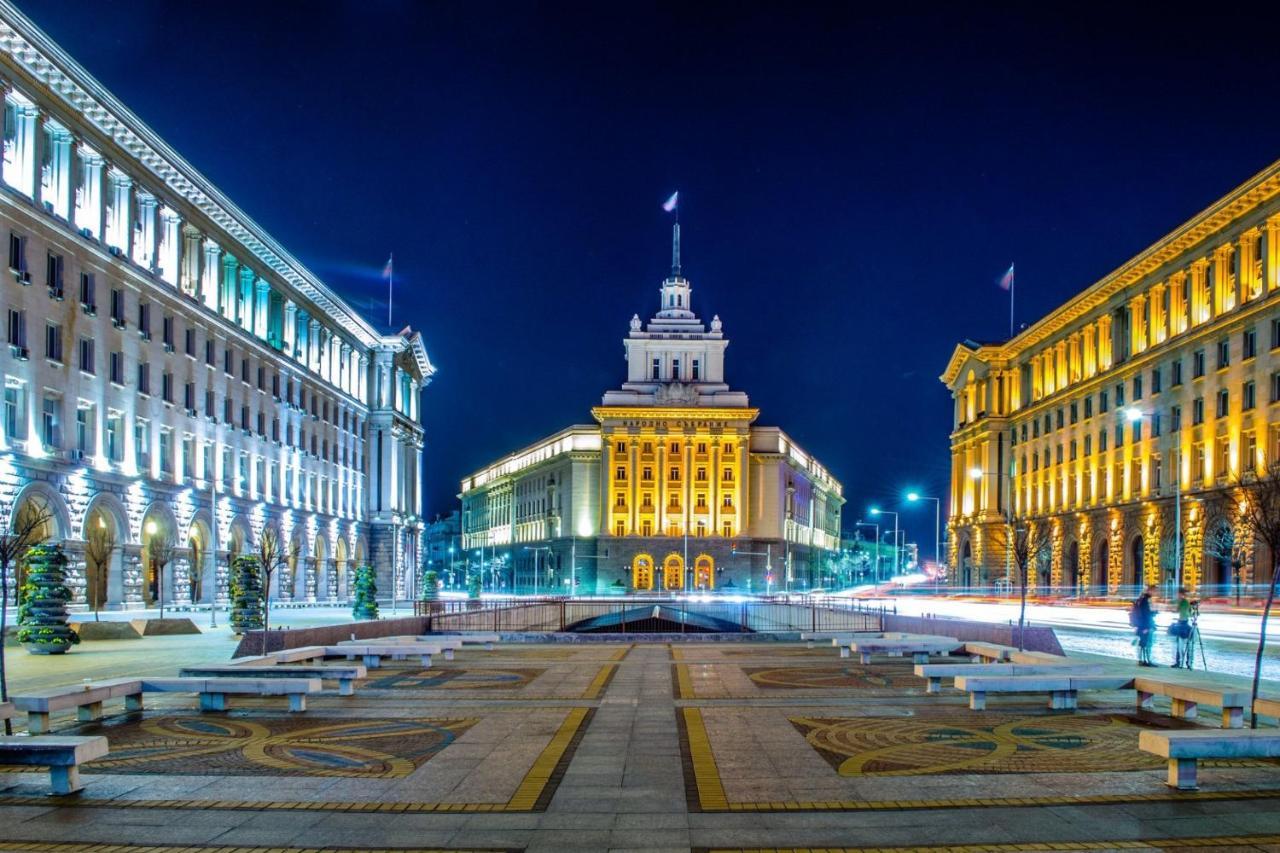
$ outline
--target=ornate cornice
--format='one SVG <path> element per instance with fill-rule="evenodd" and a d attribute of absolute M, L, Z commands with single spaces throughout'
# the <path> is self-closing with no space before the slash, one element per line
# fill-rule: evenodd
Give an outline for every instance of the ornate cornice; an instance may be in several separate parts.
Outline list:
<path fill-rule="evenodd" d="M 708 407 L 636 407 L 601 406 L 592 408 L 592 414 L 599 423 L 607 419 L 614 420 L 636 420 L 659 421 L 680 420 L 684 421 L 695 420 L 736 421 L 753 422 L 758 416 L 759 410 L 754 408 Z"/>
<path fill-rule="evenodd" d="M 0 59 L 38 83 L 159 181 L 232 237 L 259 261 L 365 346 L 372 347 L 380 340 L 377 331 L 202 175 L 7 0 L 0 0 Z"/>

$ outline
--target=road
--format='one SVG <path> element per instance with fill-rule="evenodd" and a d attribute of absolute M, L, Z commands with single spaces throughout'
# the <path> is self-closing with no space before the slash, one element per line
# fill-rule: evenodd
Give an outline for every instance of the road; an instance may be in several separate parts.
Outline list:
<path fill-rule="evenodd" d="M 1128 625 L 1128 606 L 1063 606 L 1027 604 L 1028 624 L 1053 626 L 1065 651 L 1075 651 L 1119 657 L 1134 657 L 1133 632 Z M 1261 617 L 1249 614 L 1206 612 L 1198 619 L 1203 645 L 1203 659 L 1209 670 L 1247 677 L 1252 675 Z M 992 622 L 1017 622 L 1019 606 L 1016 600 L 1009 603 L 964 600 L 911 594 L 884 599 L 897 607 L 898 612 L 910 615 L 932 614 Z M 1263 678 L 1280 682 L 1280 619 L 1273 616 L 1269 621 L 1268 632 L 1270 639 L 1263 664 Z M 1160 613 L 1154 659 L 1162 665 L 1172 664 L 1173 642 L 1164 630 L 1174 620 L 1171 613 Z M 1196 667 L 1202 668 L 1201 656 L 1197 652 Z"/>

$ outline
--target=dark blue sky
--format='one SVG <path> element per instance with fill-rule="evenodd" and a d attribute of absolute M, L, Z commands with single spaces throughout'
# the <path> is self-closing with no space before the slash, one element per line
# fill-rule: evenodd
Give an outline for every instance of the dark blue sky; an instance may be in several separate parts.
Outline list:
<path fill-rule="evenodd" d="M 937 379 L 957 340 L 1006 335 L 1009 305 L 993 282 L 1016 258 L 1020 321 L 1045 313 L 1280 156 L 1274 59 L 1241 41 L 1244 19 L 1162 15 L 1122 6 L 957 4 L 946 10 L 911 3 L 915 15 L 832 10 L 795 4 L 674 5 L 358 2 L 158 2 L 43 0 L 22 7 L 91 72 L 320 276 L 386 321 L 378 270 L 394 250 L 398 277 L 396 323 L 420 328 L 440 373 L 425 395 L 428 453 L 427 512 L 448 511 L 462 474 L 572 422 L 590 422 L 589 408 L 624 376 L 621 341 L 631 314 L 652 315 L 668 259 L 669 223 L 658 205 L 674 188 L 681 190 L 685 270 L 694 283 L 694 308 L 726 323 L 729 381 L 831 468 L 847 487 L 846 527 L 873 501 L 892 502 L 908 487 L 946 493 L 950 399 Z M 1275 26 L 1254 15 L 1247 32 L 1269 33 Z M 923 511 L 911 535 L 930 539 Z"/>

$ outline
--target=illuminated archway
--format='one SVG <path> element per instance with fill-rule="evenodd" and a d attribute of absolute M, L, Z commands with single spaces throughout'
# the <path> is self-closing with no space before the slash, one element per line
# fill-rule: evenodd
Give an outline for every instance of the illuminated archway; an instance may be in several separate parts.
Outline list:
<path fill-rule="evenodd" d="M 669 591 L 683 589 L 684 577 L 684 561 L 680 555 L 673 552 L 665 558 L 663 566 L 663 579 L 662 588 Z"/>
<path fill-rule="evenodd" d="M 694 585 L 696 589 L 703 590 L 715 589 L 715 567 L 714 560 L 710 555 L 700 554 L 695 559 L 694 569 L 695 578 Z"/>
<path fill-rule="evenodd" d="M 177 537 L 178 526 L 170 506 L 160 500 L 151 504 L 144 513 L 141 528 L 141 565 L 143 582 L 142 595 L 144 604 L 149 607 L 161 602 L 170 603 L 176 600 L 174 584 L 174 563 L 181 546 Z"/>
<path fill-rule="evenodd" d="M 654 561 L 652 556 L 646 553 L 635 555 L 632 564 L 633 589 L 652 592 L 654 586 Z"/>
<path fill-rule="evenodd" d="M 340 601 L 347 600 L 348 553 L 347 542 L 340 536 L 337 540 L 335 549 L 336 585 L 335 594 Z"/>

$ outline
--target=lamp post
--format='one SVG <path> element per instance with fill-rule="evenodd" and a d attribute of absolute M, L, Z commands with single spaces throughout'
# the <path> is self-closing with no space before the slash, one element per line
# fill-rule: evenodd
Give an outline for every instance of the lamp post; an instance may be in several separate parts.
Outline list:
<path fill-rule="evenodd" d="M 872 527 L 875 531 L 875 565 L 873 571 L 874 580 L 878 582 L 879 578 L 880 552 L 880 525 L 877 523 L 870 523 L 859 520 L 855 523 L 855 529 L 859 527 Z"/>
<path fill-rule="evenodd" d="M 1013 487 L 1014 463 L 1012 458 L 1010 462 L 1009 481 L 1010 488 L 1005 498 L 1006 508 L 1003 514 L 1007 528 L 1006 543 L 1006 578 L 1011 579 L 1013 573 L 1012 569 L 1013 525 L 1014 521 L 1013 506 Z M 968 474 L 970 479 L 980 483 L 983 478 L 989 476 L 1003 476 L 1003 472 L 995 471 L 987 471 L 980 467 L 969 468 Z"/>
<path fill-rule="evenodd" d="M 899 564 L 900 551 L 899 540 L 899 513 L 892 511 L 886 511 L 872 506 L 869 512 L 872 516 L 887 515 L 892 515 L 894 518 L 894 561 L 893 576 L 897 577 L 900 569 Z"/>
<path fill-rule="evenodd" d="M 549 546 L 536 546 L 538 547 L 524 546 L 523 551 L 533 551 L 535 555 L 535 564 L 533 576 L 534 580 L 533 587 L 533 595 L 536 597 L 538 593 L 538 581 L 540 569 L 540 560 L 539 553 L 545 551 L 550 553 L 551 549 Z"/>
<path fill-rule="evenodd" d="M 933 501 L 935 504 L 935 524 L 934 528 L 935 536 L 935 548 L 934 552 L 935 560 L 935 571 L 940 562 L 940 499 L 936 497 L 925 496 L 913 491 L 907 494 L 906 498 L 908 502 L 915 503 L 921 501 Z"/>

